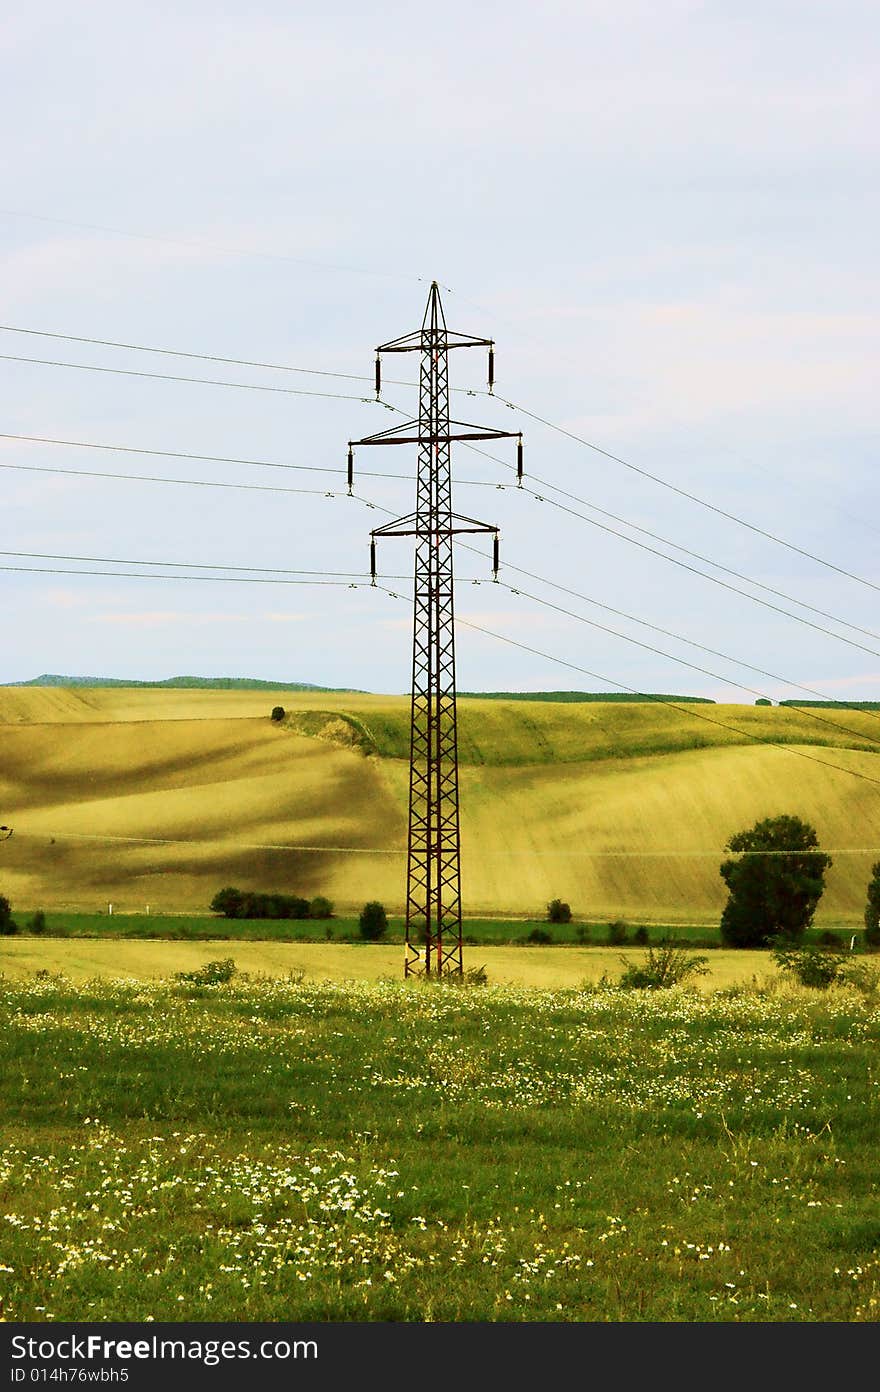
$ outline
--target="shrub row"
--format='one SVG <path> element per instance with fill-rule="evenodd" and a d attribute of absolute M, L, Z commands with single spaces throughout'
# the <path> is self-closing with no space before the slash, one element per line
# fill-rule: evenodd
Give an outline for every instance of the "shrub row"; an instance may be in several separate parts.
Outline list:
<path fill-rule="evenodd" d="M 330 900 L 323 896 L 317 896 L 311 900 L 295 895 L 243 891 L 230 886 L 217 892 L 209 905 L 210 910 L 231 919 L 327 919 L 333 916 L 333 906 Z"/>

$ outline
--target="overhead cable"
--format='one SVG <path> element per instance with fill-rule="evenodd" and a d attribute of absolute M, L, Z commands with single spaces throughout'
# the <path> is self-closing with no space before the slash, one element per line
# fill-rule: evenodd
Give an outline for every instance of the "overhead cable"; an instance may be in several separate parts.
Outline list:
<path fill-rule="evenodd" d="M 567 659 L 545 652 L 465 619 L 456 616 L 455 622 L 504 643 L 544 659 L 566 667 L 656 704 L 673 709 L 688 716 L 727 730 L 746 740 L 789 753 L 838 772 L 848 774 L 861 780 L 880 786 L 880 779 L 809 755 L 794 746 L 768 739 L 697 711 L 689 705 L 684 705 L 659 695 L 641 692 L 635 688 L 587 669 Z M 399 600 L 405 598 L 384 586 L 376 586 L 394 599 Z"/>

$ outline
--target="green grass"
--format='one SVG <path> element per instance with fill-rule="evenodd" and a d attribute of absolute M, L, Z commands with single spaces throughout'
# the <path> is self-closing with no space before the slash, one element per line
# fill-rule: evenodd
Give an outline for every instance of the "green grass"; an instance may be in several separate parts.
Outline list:
<path fill-rule="evenodd" d="M 879 729 L 874 713 L 847 710 L 824 712 L 822 724 L 809 709 L 701 704 L 685 698 L 676 703 L 632 702 L 576 703 L 517 700 L 505 697 L 483 700 L 461 696 L 457 714 L 459 760 L 462 765 L 513 768 L 640 758 L 694 751 L 756 745 L 754 741 L 855 749 L 876 754 Z M 410 715 L 408 698 L 375 698 L 359 706 L 355 697 L 347 700 L 348 715 L 322 707 L 294 712 L 297 721 L 312 722 L 306 733 L 323 730 L 331 716 L 357 730 L 360 747 L 371 748 L 382 758 L 409 759 Z M 345 746 L 352 744 L 351 729 L 339 729 L 338 742 Z"/>
<path fill-rule="evenodd" d="M 118 914 L 51 911 L 46 914 L 46 936 L 183 941 L 278 942 L 360 942 L 358 917 L 341 915 L 325 920 L 232 920 L 213 914 Z M 544 918 L 469 918 L 462 925 L 465 945 L 528 944 L 531 933 L 550 933 L 553 945 L 612 946 L 611 925 L 605 921 L 551 924 Z M 669 939 L 694 947 L 718 948 L 722 946 L 717 923 L 651 923 L 644 926 L 653 945 Z M 406 924 L 401 916 L 389 915 L 387 943 L 403 943 Z M 863 945 L 863 929 L 840 926 L 836 930 L 840 947 L 848 949 L 851 938 L 855 935 L 857 950 Z M 627 946 L 638 946 L 639 922 L 623 921 Z M 34 910 L 16 911 L 16 921 L 25 935 Z M 819 943 L 821 933 L 835 930 L 813 928 L 806 933 L 805 942 Z"/>
<path fill-rule="evenodd" d="M 0 1106 L 5 1123 L 0 1165 L 0 1316 L 9 1321 L 139 1320 L 394 1321 L 875 1321 L 880 1313 L 876 1061 L 880 1024 L 876 1004 L 855 991 L 809 992 L 787 987 L 711 994 L 584 989 L 547 992 L 405 983 L 330 984 L 240 978 L 213 989 L 176 982 L 72 982 L 47 975 L 0 988 Z"/>

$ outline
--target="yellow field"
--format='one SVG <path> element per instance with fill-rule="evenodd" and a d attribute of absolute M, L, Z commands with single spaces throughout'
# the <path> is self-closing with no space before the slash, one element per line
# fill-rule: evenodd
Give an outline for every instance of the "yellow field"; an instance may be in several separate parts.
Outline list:
<path fill-rule="evenodd" d="M 76 982 L 96 978 L 133 978 L 144 981 L 170 977 L 177 971 L 191 971 L 214 959 L 233 957 L 239 971 L 278 977 L 302 971 L 306 980 L 325 981 L 400 979 L 404 973 L 402 946 L 249 942 L 233 944 L 227 941 L 188 943 L 160 941 L 53 940 L 3 939 L 2 971 L 11 978 L 31 975 L 35 970 L 59 971 Z M 616 982 L 624 968 L 624 960 L 642 962 L 645 951 L 631 948 L 528 947 L 484 946 L 465 948 L 465 968 L 485 967 L 489 983 L 548 989 L 576 988 L 585 982 L 597 983 L 603 975 Z M 767 952 L 713 950 L 707 954 L 709 973 L 691 981 L 697 989 L 711 991 L 737 984 L 780 978 Z"/>
<path fill-rule="evenodd" d="M 39 907 L 144 911 L 203 910 L 222 885 L 328 895 L 342 913 L 377 897 L 394 913 L 403 907 L 406 838 L 408 698 L 259 691 L 0 688 L 0 820 L 14 825 L 15 835 L 0 845 L 0 889 L 21 912 Z M 812 821 L 835 859 L 817 922 L 860 923 L 871 865 L 880 858 L 880 787 L 796 755 L 797 751 L 880 780 L 880 721 L 870 713 L 822 712 L 832 727 L 785 708 L 697 706 L 694 712 L 791 745 L 788 751 L 756 745 L 702 719 L 659 705 L 583 704 L 463 700 L 460 704 L 463 889 L 467 914 L 541 914 L 550 896 L 569 900 L 576 916 L 637 922 L 717 921 L 725 894 L 717 869 L 727 837 L 762 816 L 790 812 Z M 267 718 L 277 703 L 290 713 L 283 727 Z M 839 747 L 816 747 L 817 738 Z"/>

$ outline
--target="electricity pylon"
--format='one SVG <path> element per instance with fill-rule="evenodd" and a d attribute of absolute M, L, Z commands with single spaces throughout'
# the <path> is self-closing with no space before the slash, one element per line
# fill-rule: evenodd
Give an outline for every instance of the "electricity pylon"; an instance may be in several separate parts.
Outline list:
<path fill-rule="evenodd" d="M 498 578 L 499 528 L 452 512 L 451 442 L 518 438 L 517 473 L 522 476 L 522 432 L 507 432 L 449 419 L 448 351 L 455 348 L 486 346 L 489 353 L 489 390 L 494 386 L 494 341 L 447 330 L 437 282 L 432 283 L 421 329 L 379 346 L 376 351 L 376 397 L 381 395 L 381 354 L 415 352 L 420 353 L 419 418 L 349 444 L 348 487 L 353 488 L 353 445 L 418 445 L 416 511 L 371 532 L 371 575 L 376 576 L 376 538 L 394 536 L 415 537 L 415 559 L 406 919 L 405 976 L 463 973 L 458 762 L 455 665 L 453 573 L 453 537 L 462 533 L 487 533 L 493 536 L 493 574 Z"/>

